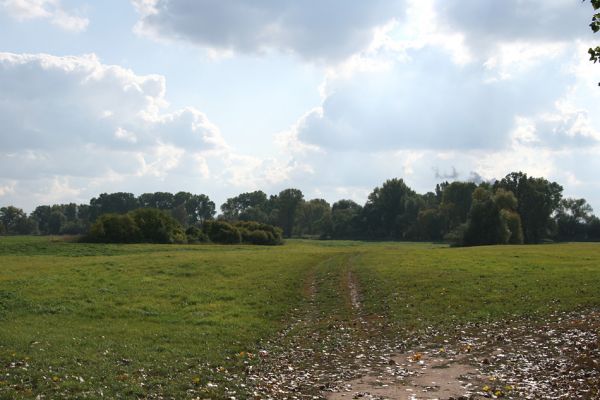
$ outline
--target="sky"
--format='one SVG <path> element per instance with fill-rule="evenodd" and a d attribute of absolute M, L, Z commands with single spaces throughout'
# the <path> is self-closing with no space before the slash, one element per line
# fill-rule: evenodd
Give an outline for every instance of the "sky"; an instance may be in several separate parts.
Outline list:
<path fill-rule="evenodd" d="M 600 43 L 588 26 L 593 14 L 590 3 L 573 0 L 189 0 L 0 0 L 0 206 L 14 205 L 30 212 L 39 204 L 85 203 L 102 192 L 187 192 L 207 194 L 218 205 L 239 193 L 261 189 L 271 195 L 290 187 L 301 189 L 306 198 L 324 198 L 331 202 L 347 197 L 363 204 L 371 190 L 391 178 L 402 178 L 418 193 L 430 191 L 442 180 L 496 180 L 515 170 L 561 183 L 566 197 L 585 198 L 600 211 L 600 66 L 590 63 L 587 49 Z"/>

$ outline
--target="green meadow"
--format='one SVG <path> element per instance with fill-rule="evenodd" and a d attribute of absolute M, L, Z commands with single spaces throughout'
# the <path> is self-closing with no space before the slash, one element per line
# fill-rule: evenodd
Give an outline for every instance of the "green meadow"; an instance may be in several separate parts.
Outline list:
<path fill-rule="evenodd" d="M 247 366 L 257 362 L 259 350 L 266 341 L 273 340 L 310 301 L 320 314 L 349 319 L 353 312 L 349 276 L 359 295 L 363 314 L 382 316 L 394 326 L 398 335 L 418 332 L 430 326 L 443 329 L 469 322 L 526 316 L 540 318 L 552 312 L 596 308 L 600 303 L 600 243 L 455 248 L 425 243 L 370 243 L 335 241 L 288 241 L 284 246 L 154 245 L 113 245 L 72 243 L 49 237 L 0 237 L 0 398 L 137 398 L 247 398 L 244 376 Z"/>

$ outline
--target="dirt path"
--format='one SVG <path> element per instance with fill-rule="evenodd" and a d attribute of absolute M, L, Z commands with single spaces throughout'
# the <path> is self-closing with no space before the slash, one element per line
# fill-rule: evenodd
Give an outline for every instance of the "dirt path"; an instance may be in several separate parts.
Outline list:
<path fill-rule="evenodd" d="M 366 315 L 362 302 L 360 285 L 351 267 L 351 258 L 341 257 L 316 267 L 307 277 L 304 288 L 306 303 L 293 322 L 275 341 L 265 343 L 260 363 L 249 370 L 247 381 L 255 399 L 324 399 L 331 400 L 354 399 L 471 399 L 494 398 L 527 399 L 600 399 L 600 313 L 594 312 L 552 315 L 546 319 L 505 321 L 483 325 L 475 324 L 458 327 L 444 335 L 426 336 L 408 341 L 393 332 L 382 316 Z"/>

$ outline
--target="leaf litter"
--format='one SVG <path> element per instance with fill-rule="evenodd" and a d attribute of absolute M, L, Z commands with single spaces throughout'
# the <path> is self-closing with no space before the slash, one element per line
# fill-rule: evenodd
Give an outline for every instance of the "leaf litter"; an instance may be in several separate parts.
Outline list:
<path fill-rule="evenodd" d="M 299 311 L 293 323 L 274 340 L 264 343 L 257 363 L 248 367 L 246 381 L 252 399 L 325 399 L 329 400 L 352 399 L 472 399 L 495 398 L 518 399 L 600 399 L 600 311 L 594 310 L 567 313 L 556 312 L 546 317 L 516 318 L 484 323 L 468 323 L 443 332 L 431 327 L 418 335 L 404 332 L 390 325 L 383 316 L 364 316 L 356 283 L 350 273 L 347 279 L 350 303 L 355 315 L 349 321 L 320 314 L 315 304 L 317 287 L 314 282 L 309 286 L 309 311 Z"/>

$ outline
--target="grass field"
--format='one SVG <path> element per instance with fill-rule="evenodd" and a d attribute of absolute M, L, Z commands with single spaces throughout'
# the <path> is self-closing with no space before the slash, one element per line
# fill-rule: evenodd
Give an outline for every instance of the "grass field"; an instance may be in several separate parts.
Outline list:
<path fill-rule="evenodd" d="M 401 336 L 431 326 L 441 328 L 471 321 L 495 320 L 510 316 L 543 316 L 553 311 L 598 307 L 600 297 L 600 244 L 566 244 L 531 246 L 463 248 L 458 249 L 429 244 L 292 241 L 277 247 L 193 245 L 99 245 L 70 243 L 45 237 L 0 237 L 0 398 L 99 398 L 248 398 L 244 377 L 248 366 L 257 362 L 257 351 L 311 302 L 319 315 L 344 321 L 353 317 L 353 290 L 359 291 L 362 313 L 380 316 L 391 322 Z M 316 324 L 313 329 L 327 329 Z"/>

